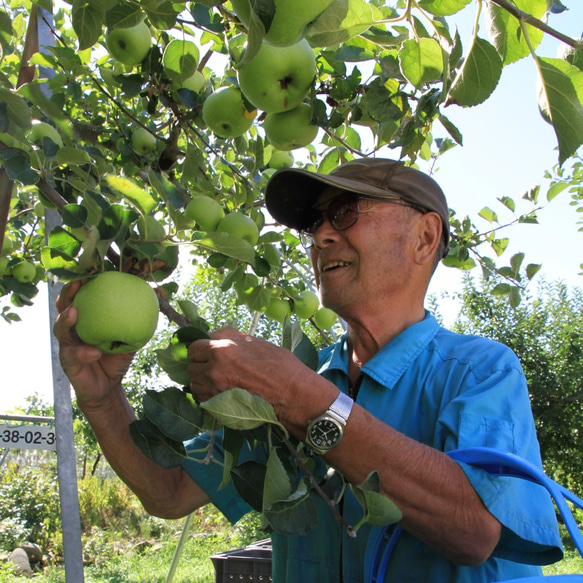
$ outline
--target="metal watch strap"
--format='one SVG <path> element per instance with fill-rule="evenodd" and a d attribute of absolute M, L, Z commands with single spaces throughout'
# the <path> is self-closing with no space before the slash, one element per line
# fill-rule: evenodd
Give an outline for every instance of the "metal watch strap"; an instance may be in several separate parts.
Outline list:
<path fill-rule="evenodd" d="M 341 391 L 338 396 L 335 400 L 331 405 L 327 411 L 328 414 L 332 414 L 340 418 L 345 425 L 351 412 L 354 403 L 353 399 L 346 394 Z"/>

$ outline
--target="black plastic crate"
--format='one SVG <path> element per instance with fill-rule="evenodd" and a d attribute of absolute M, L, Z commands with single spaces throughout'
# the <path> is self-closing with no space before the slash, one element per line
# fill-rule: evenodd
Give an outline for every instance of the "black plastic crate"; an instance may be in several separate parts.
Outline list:
<path fill-rule="evenodd" d="M 272 558 L 271 541 L 259 541 L 259 542 L 241 549 L 232 550 L 214 555 L 210 557 L 213 563 L 215 570 L 215 583 L 231 583 L 235 582 L 248 583 L 264 583 L 272 581 L 272 570 L 271 566 Z"/>

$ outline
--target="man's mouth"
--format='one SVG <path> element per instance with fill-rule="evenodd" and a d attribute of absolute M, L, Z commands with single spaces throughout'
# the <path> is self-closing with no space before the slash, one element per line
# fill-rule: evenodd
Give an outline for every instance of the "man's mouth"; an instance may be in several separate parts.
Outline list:
<path fill-rule="evenodd" d="M 324 273 L 334 270 L 338 268 L 349 266 L 350 264 L 349 262 L 341 261 L 332 261 L 328 263 L 327 263 L 322 267 L 321 272 Z"/>

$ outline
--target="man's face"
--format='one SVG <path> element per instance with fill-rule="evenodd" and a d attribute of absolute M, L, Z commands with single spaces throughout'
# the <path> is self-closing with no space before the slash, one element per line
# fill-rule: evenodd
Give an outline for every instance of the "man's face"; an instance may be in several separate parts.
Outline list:
<path fill-rule="evenodd" d="M 359 217 L 354 225 L 343 231 L 336 231 L 326 218 L 314 234 L 314 245 L 311 250 L 311 259 L 317 283 L 320 289 L 323 304 L 348 319 L 364 311 L 379 308 L 407 283 L 411 267 L 414 241 L 413 224 L 423 215 L 410 208 L 361 198 Z M 330 200 L 343 192 L 336 188 L 329 187 L 323 191 L 318 201 L 318 208 L 326 209 Z"/>

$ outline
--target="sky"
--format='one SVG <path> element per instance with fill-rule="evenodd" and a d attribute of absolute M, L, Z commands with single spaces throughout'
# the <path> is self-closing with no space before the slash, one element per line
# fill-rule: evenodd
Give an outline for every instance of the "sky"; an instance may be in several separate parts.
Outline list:
<path fill-rule="evenodd" d="M 499 86 L 489 100 L 475 108 L 463 109 L 453 105 L 442 112 L 464 133 L 463 147 L 454 148 L 440 159 L 434 175 L 446 194 L 449 205 L 460 216 L 475 216 L 483 206 L 488 205 L 506 219 L 511 217 L 495 199 L 507 195 L 518 202 L 524 192 L 536 184 L 540 184 L 545 170 L 550 170 L 558 161 L 554 131 L 540 116 L 536 101 L 535 66 L 530 58 L 504 68 Z M 50 329 L 46 288 L 42 288 L 32 307 L 17 310 L 23 322 L 10 325 L 0 319 L 0 415 L 25 402 L 24 397 L 38 392 L 45 401 L 52 401 L 52 377 L 50 358 Z M 525 263 L 541 263 L 543 268 L 533 283 L 542 277 L 549 281 L 561 280 L 571 287 L 583 287 L 579 266 L 583 261 L 583 233 L 578 232 L 577 213 L 569 204 L 569 195 L 564 193 L 539 213 L 539 225 L 520 225 L 507 230 L 506 234 L 512 241 L 504 256 L 507 264 L 512 254 L 521 251 L 526 253 Z M 563 0 L 570 9 L 568 13 L 554 17 L 550 24 L 570 35 L 577 37 L 583 32 L 583 3 L 578 0 Z M 461 272 L 440 265 L 435 275 L 429 291 L 437 296 L 460 289 Z M 439 305 L 447 325 L 454 321 L 458 305 L 456 301 L 440 299 Z M 461 41 L 469 42 L 469 29 L 461 29 L 462 25 L 473 19 L 472 12 L 466 9 L 460 20 Z M 555 41 L 550 41 L 547 56 L 554 56 Z M 383 152 L 389 157 L 395 157 L 395 152 Z M 519 205 L 519 210 L 526 211 L 529 207 Z"/>

